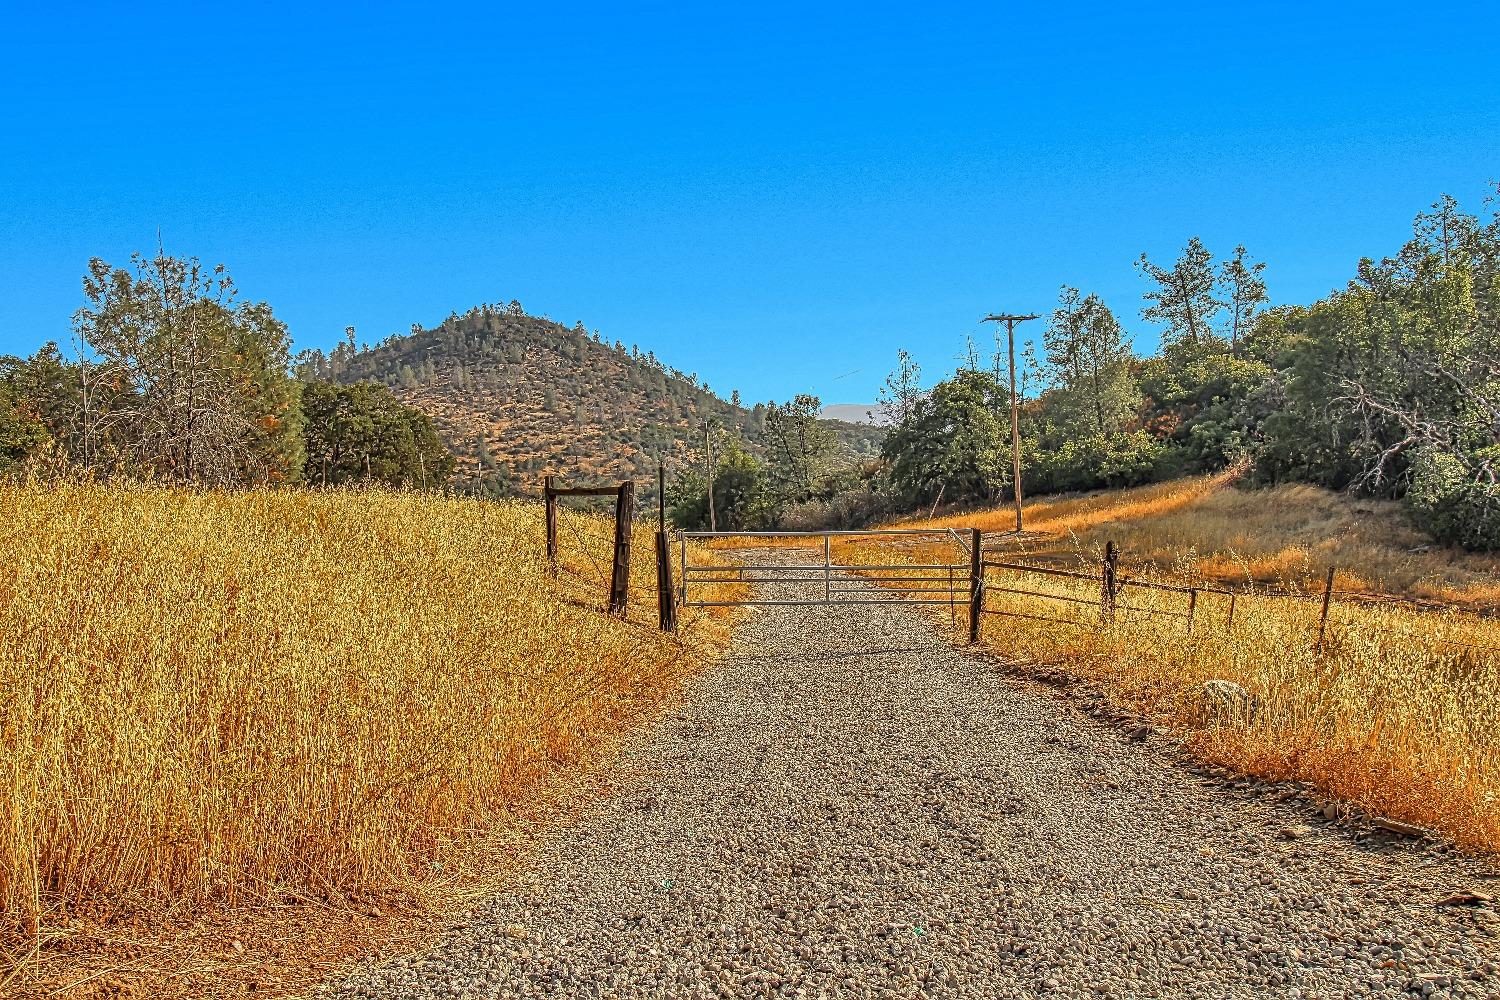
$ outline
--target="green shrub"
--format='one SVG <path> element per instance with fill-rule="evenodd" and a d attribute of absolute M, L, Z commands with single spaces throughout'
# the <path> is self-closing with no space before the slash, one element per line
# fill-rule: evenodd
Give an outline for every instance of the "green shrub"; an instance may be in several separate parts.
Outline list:
<path fill-rule="evenodd" d="M 1033 488 L 1045 492 L 1060 492 L 1095 489 L 1100 487 L 1117 488 L 1143 484 L 1156 478 L 1158 468 L 1166 459 L 1169 446 L 1144 431 L 1110 435 L 1093 434 L 1069 439 L 1054 449 L 1034 453 Z"/>
<path fill-rule="evenodd" d="M 1440 541 L 1482 551 L 1500 551 L 1500 486 L 1478 481 L 1458 458 L 1431 448 L 1418 453 L 1413 462 L 1412 483 L 1406 498 L 1419 525 Z M 1500 447 L 1491 449 L 1500 459 Z"/>

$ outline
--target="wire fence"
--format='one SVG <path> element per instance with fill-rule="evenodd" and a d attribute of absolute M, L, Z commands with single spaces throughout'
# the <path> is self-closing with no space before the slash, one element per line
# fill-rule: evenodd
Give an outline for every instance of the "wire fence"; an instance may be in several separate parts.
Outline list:
<path fill-rule="evenodd" d="M 1237 629 L 1263 626 L 1270 615 L 1282 622 L 1298 617 L 1292 607 L 1310 608 L 1302 626 L 1319 653 L 1349 637 L 1362 637 L 1388 646 L 1444 648 L 1500 661 L 1500 644 L 1488 639 L 1500 623 L 1500 609 L 1477 609 L 1425 599 L 1338 588 L 1338 570 L 1330 567 L 1320 588 L 1307 590 L 1261 585 L 1230 586 L 1176 582 L 1121 571 L 1121 554 L 1112 543 L 1092 565 L 1082 556 L 1069 567 L 1004 558 L 981 545 L 978 616 L 1001 616 L 1080 629 L 1144 628 L 1191 637 L 1234 634 Z M 864 580 L 824 595 L 824 601 L 860 603 L 876 600 L 884 588 L 921 591 L 907 599 L 950 605 L 953 613 L 969 603 L 967 568 L 959 563 L 915 566 L 896 563 L 876 566 L 868 559 L 846 564 L 825 557 L 830 566 L 806 567 L 828 574 L 833 565 Z M 609 520 L 580 511 L 559 519 L 570 548 L 581 555 L 585 574 L 603 586 L 609 579 L 610 565 L 601 555 L 609 548 Z M 684 558 L 682 579 L 705 585 L 775 583 L 774 574 L 800 567 L 763 568 L 734 563 L 688 567 Z M 761 602 L 737 593 L 732 599 L 708 602 L 738 605 Z M 631 586 L 644 596 L 657 594 L 657 588 L 645 580 Z M 826 548 L 825 534 L 859 536 L 880 532 L 813 533 Z M 841 541 L 900 542 L 902 538 L 849 538 Z M 681 606 L 688 595 L 678 590 L 675 603 Z M 967 542 L 953 533 L 961 548 Z"/>
<path fill-rule="evenodd" d="M 1144 619 L 1187 636 L 1211 634 L 1230 635 L 1239 627 L 1255 627 L 1265 621 L 1268 603 L 1279 605 L 1275 616 L 1286 620 L 1288 606 L 1312 605 L 1316 610 L 1304 623 L 1319 653 L 1349 635 L 1365 634 L 1384 637 L 1387 641 L 1463 650 L 1500 659 L 1500 646 L 1468 632 L 1492 632 L 1497 625 L 1493 614 L 1439 602 L 1337 589 L 1337 568 L 1328 569 L 1321 589 L 1303 592 L 1285 588 L 1194 586 L 1120 574 L 1119 554 L 1111 542 L 1094 572 L 985 557 L 980 614 L 1041 621 L 1079 628 L 1108 629 L 1126 625 L 1139 628 Z"/>

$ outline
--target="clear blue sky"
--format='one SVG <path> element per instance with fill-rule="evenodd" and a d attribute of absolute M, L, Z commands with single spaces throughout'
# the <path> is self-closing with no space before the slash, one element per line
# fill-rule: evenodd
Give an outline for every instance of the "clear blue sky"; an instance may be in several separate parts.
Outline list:
<path fill-rule="evenodd" d="M 1276 301 L 1308 301 L 1345 282 L 1358 258 L 1395 250 L 1415 213 L 1446 190 L 1476 207 L 1500 169 L 1500 65 L 1494 4 L 1107 4 L 1054 12 L 1055 4 L 600 5 L 49 5 L 0 0 L 0 353 L 66 338 L 86 260 L 151 249 L 160 226 L 169 251 L 227 264 L 246 295 L 271 302 L 301 346 L 329 346 L 349 323 L 370 341 L 484 301 L 520 299 L 529 311 L 587 325 L 754 400 L 816 390 L 827 402 L 868 401 L 903 345 L 933 378 L 952 367 L 979 315 L 994 309 L 1047 311 L 1062 282 L 1101 292 L 1148 350 L 1156 336 L 1137 319 L 1142 286 L 1131 265 L 1142 250 L 1165 260 L 1195 233 L 1220 255 L 1241 241 L 1265 261 Z"/>

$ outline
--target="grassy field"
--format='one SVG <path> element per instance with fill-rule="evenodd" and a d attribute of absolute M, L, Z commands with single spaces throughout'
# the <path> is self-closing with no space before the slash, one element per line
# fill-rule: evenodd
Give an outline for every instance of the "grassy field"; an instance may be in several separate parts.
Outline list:
<path fill-rule="evenodd" d="M 1037 501 L 1026 509 L 1027 535 L 986 537 L 1000 552 L 991 558 L 1096 571 L 1107 539 L 1122 546 L 1122 574 L 1171 584 L 1224 587 L 1238 591 L 1232 624 L 1227 596 L 1201 594 L 1190 634 L 1187 630 L 1185 594 L 1126 587 L 1113 625 L 1099 623 L 1099 582 L 990 572 L 987 606 L 1037 617 L 984 616 L 981 643 L 1018 665 L 1063 670 L 1097 684 L 1113 700 L 1176 732 L 1204 759 L 1265 777 L 1307 781 L 1370 812 L 1434 828 L 1469 848 L 1500 851 L 1500 652 L 1477 647 L 1500 647 L 1500 621 L 1470 612 L 1494 608 L 1500 582 L 1495 559 L 1443 549 L 1405 525 L 1394 505 L 1355 500 L 1302 485 L 1257 491 L 1238 490 L 1228 475 L 1083 497 Z M 1317 650 L 1320 584 L 1329 565 L 1340 567 L 1337 590 L 1451 601 L 1467 607 L 1438 610 L 1400 603 L 1372 604 L 1342 592 L 1332 603 L 1325 649 Z M 1253 717 L 1227 721 L 1205 714 L 1199 691 L 1212 678 L 1241 684 L 1260 704 Z M 1005 508 L 907 523 L 911 526 L 1010 528 L 1014 513 Z M 913 562 L 951 558 L 951 547 L 880 549 L 884 557 Z M 837 547 L 846 562 L 874 554 L 847 543 Z M 1072 601 L 1003 593 L 999 587 L 1046 592 Z M 1302 598 L 1265 596 L 1268 585 L 1308 595 Z"/>
<path fill-rule="evenodd" d="M 1048 564 L 1096 563 L 1106 541 L 1113 540 L 1122 550 L 1122 565 L 1136 571 L 1198 583 L 1243 586 L 1256 584 L 1310 588 L 1319 585 L 1329 565 L 1339 568 L 1339 588 L 1434 600 L 1484 609 L 1500 605 L 1500 558 L 1434 545 L 1429 537 L 1406 523 L 1397 502 L 1351 498 L 1312 486 L 1292 485 L 1252 490 L 1237 488 L 1238 473 L 1232 472 L 1131 489 L 1064 498 L 1040 498 L 1023 506 L 1026 535 L 1015 537 L 1013 507 L 902 522 L 921 527 L 976 527 L 1000 534 L 986 542 L 1007 552 Z"/>
<path fill-rule="evenodd" d="M 677 638 L 657 631 L 650 533 L 637 533 L 629 621 L 604 615 L 611 526 L 601 518 L 563 513 L 561 572 L 554 579 L 545 564 L 540 506 L 378 491 L 221 493 L 81 484 L 0 486 L 0 930 L 0 955 L 11 957 L 10 990 L 55 950 L 82 947 L 69 937 L 81 914 L 145 913 L 161 921 L 225 908 L 321 906 L 387 890 L 413 900 L 444 880 L 457 855 L 666 697 L 719 646 L 729 631 L 722 617 L 690 615 Z"/>

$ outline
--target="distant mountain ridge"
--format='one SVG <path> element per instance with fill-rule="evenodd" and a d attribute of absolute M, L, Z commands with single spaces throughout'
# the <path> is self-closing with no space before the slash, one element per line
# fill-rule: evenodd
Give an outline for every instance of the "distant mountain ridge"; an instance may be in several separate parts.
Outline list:
<path fill-rule="evenodd" d="M 892 421 L 883 403 L 836 403 L 822 406 L 821 416 L 826 419 L 880 427 L 890 426 Z"/>
<path fill-rule="evenodd" d="M 603 341 L 579 324 L 570 328 L 541 317 L 529 316 L 514 302 L 507 306 L 484 305 L 449 317 L 437 326 L 359 349 L 350 339 L 327 354 L 311 351 L 299 360 L 304 375 L 348 382 L 371 380 L 387 384 L 403 401 L 430 414 L 444 442 L 458 457 L 457 480 L 496 493 L 536 493 L 547 472 L 571 479 L 633 478 L 641 484 L 643 495 L 654 495 L 656 463 L 665 459 L 669 471 L 701 460 L 704 420 L 713 420 L 758 452 L 766 407 L 759 403 L 747 408 L 719 397 L 693 375 L 680 372 L 640 349 Z M 877 453 L 883 433 L 868 425 L 830 419 L 840 450 L 850 457 L 868 457 Z"/>

